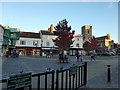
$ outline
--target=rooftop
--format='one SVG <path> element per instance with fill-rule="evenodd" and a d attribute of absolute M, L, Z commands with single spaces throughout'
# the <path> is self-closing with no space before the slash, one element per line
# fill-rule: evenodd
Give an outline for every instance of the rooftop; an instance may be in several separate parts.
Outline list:
<path fill-rule="evenodd" d="M 20 32 L 20 37 L 33 38 L 40 38 L 40 33 L 28 32 Z"/>

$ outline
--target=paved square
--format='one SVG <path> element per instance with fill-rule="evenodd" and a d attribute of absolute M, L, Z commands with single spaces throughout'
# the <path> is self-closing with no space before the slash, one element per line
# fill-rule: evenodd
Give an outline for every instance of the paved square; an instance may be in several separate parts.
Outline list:
<path fill-rule="evenodd" d="M 70 56 L 70 62 L 68 63 L 58 63 L 57 61 L 58 57 L 52 57 L 48 58 L 44 57 L 27 57 L 11 58 L 5 59 L 5 57 L 2 61 L 2 77 L 5 78 L 9 77 L 11 75 L 18 73 L 23 70 L 23 72 L 27 72 L 31 71 L 32 73 L 45 72 L 46 72 L 48 67 L 49 68 L 56 70 L 61 68 L 61 67 L 65 68 L 69 68 L 73 64 L 79 65 L 83 63 L 81 62 L 77 62 L 75 56 Z M 116 56 L 108 56 L 104 57 L 96 56 L 96 60 L 91 61 L 89 56 L 84 56 L 82 60 L 88 63 L 88 74 L 87 78 L 88 78 L 87 86 L 85 87 L 90 88 L 118 88 L 118 57 Z M 111 66 L 111 83 L 107 83 L 107 65 L 110 64 Z"/>

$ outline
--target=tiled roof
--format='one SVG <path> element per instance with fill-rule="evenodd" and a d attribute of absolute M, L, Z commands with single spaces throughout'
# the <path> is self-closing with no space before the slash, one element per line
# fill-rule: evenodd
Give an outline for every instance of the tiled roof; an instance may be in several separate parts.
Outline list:
<path fill-rule="evenodd" d="M 40 33 L 27 32 L 20 32 L 20 37 L 31 38 L 40 38 Z"/>
<path fill-rule="evenodd" d="M 96 37 L 96 39 L 106 39 L 108 37 L 106 36 L 102 36 L 100 37 Z"/>
<path fill-rule="evenodd" d="M 41 34 L 44 35 L 53 35 L 55 34 L 47 30 L 41 30 Z"/>

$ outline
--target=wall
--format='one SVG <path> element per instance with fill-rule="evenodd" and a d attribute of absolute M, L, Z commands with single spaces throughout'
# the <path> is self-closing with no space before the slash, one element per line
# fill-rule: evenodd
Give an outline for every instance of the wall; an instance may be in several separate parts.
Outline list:
<path fill-rule="evenodd" d="M 16 46 L 23 47 L 35 47 L 37 46 L 33 45 L 33 41 L 38 41 L 38 43 L 37 47 L 41 47 L 41 40 L 38 38 L 39 39 L 35 38 L 24 38 L 20 37 L 20 39 L 16 42 Z M 26 41 L 26 45 L 20 45 L 20 41 Z"/>
<path fill-rule="evenodd" d="M 53 40 L 51 40 L 57 38 L 57 36 L 55 35 L 42 35 L 43 42 L 42 47 L 54 47 L 52 46 L 56 47 L 54 44 Z M 49 42 L 50 44 L 50 46 L 46 46 L 46 42 Z"/>
<path fill-rule="evenodd" d="M 0 27 L 0 57 L 2 54 L 2 49 L 3 39 L 3 35 L 4 31 L 2 27 Z"/>
<path fill-rule="evenodd" d="M 77 34 L 79 35 L 74 35 L 73 41 L 74 41 L 72 45 L 73 47 L 70 48 L 83 48 L 83 39 L 82 35 Z M 77 42 L 79 45 L 79 47 L 76 46 Z M 78 41 L 78 39 L 79 39 L 79 40 Z"/>

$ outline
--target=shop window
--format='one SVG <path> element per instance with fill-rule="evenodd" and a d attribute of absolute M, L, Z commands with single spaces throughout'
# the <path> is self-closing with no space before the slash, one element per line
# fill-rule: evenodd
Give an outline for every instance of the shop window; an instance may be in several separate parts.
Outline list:
<path fill-rule="evenodd" d="M 38 45 L 38 41 L 33 41 L 33 45 L 37 46 Z"/>
<path fill-rule="evenodd" d="M 79 47 L 79 43 L 78 44 L 77 42 L 76 47 Z"/>

